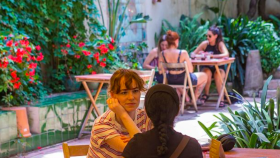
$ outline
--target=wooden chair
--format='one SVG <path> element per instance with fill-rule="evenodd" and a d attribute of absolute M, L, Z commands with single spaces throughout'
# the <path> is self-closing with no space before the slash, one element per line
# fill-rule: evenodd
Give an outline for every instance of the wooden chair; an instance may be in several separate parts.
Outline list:
<path fill-rule="evenodd" d="M 146 88 L 148 89 L 152 87 L 153 79 L 154 79 L 155 71 L 156 70 L 152 69 L 150 70 L 134 70 L 137 74 L 142 75 L 150 75 L 150 77 L 148 83 L 146 84 Z M 141 94 L 140 103 L 138 108 L 142 109 L 144 106 L 145 92 L 142 92 Z"/>
<path fill-rule="evenodd" d="M 197 107 L 196 98 L 195 100 L 194 90 L 193 88 L 197 86 L 192 85 L 191 79 L 189 73 L 189 71 L 186 60 L 185 62 L 181 63 L 165 63 L 161 62 L 164 80 L 163 78 L 163 84 L 167 84 L 172 87 L 175 88 L 183 88 L 183 92 L 182 103 L 180 110 L 181 116 L 184 112 L 184 108 L 186 95 L 186 89 L 190 89 L 190 91 L 192 99 L 196 113 L 198 111 Z M 185 70 L 185 78 L 184 83 L 185 84 L 181 85 L 168 84 L 167 77 L 167 70 L 169 69 L 173 69 L 175 68 L 184 68 Z M 188 82 L 188 87 L 187 85 Z"/>
<path fill-rule="evenodd" d="M 146 86 L 147 89 L 151 88 L 153 81 L 155 73 L 155 70 L 153 69 L 149 70 L 134 70 L 137 74 L 142 75 L 150 75 L 149 81 L 148 82 Z"/>
<path fill-rule="evenodd" d="M 65 141 L 63 144 L 63 148 L 64 158 L 70 158 L 72 156 L 86 156 L 88 152 L 89 146 L 90 145 L 73 145 L 69 146 Z"/>

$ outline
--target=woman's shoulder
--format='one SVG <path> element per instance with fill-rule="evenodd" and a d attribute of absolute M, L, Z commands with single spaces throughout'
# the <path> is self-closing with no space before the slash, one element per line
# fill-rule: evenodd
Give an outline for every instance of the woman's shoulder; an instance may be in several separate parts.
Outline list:
<path fill-rule="evenodd" d="M 114 116 L 114 112 L 110 110 L 107 110 L 106 112 L 101 115 L 97 118 L 96 117 L 95 124 L 103 124 L 107 122 L 110 122 L 115 119 L 112 117 Z"/>
<path fill-rule="evenodd" d="M 208 40 L 206 40 L 200 43 L 202 44 L 199 45 L 207 46 L 209 44 Z"/>

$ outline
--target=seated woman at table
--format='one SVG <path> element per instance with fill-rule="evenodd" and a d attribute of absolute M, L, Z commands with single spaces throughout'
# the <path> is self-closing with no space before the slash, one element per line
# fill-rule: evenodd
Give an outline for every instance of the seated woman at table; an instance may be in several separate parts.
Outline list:
<path fill-rule="evenodd" d="M 228 57 L 229 53 L 227 49 L 223 40 L 222 33 L 221 29 L 215 26 L 211 26 L 206 34 L 207 40 L 202 42 L 196 49 L 194 52 L 195 54 L 206 53 L 204 54 L 210 53 L 211 58 L 221 58 Z M 201 70 L 207 74 L 208 78 L 205 88 L 205 94 L 202 95 L 201 100 L 207 101 L 209 97 L 209 93 L 211 82 L 213 75 L 218 93 L 219 95 L 221 92 L 222 83 L 214 66 L 203 66 L 202 65 Z M 222 78 L 225 78 L 225 70 L 224 66 L 219 66 L 220 73 Z M 223 96 L 220 103 L 220 107 L 224 107 L 225 105 L 224 101 L 224 97 Z"/>
<path fill-rule="evenodd" d="M 166 35 L 166 39 L 168 43 L 169 48 L 163 51 L 162 51 L 159 57 L 159 62 L 170 63 L 181 63 L 185 61 L 187 62 L 189 71 L 190 71 L 190 77 L 193 85 L 197 85 L 196 89 L 195 90 L 195 98 L 198 102 L 199 103 L 203 104 L 204 102 L 199 101 L 198 99 L 201 93 L 204 88 L 207 81 L 207 76 L 204 72 L 199 72 L 193 73 L 193 66 L 191 62 L 187 51 L 185 50 L 180 50 L 176 48 L 178 48 L 179 40 L 179 35 L 175 32 L 169 30 Z M 168 83 L 173 84 L 184 84 L 185 74 L 185 69 L 181 70 L 169 70 L 168 76 L 167 74 Z M 182 93 L 182 89 L 178 89 L 179 91 L 178 93 L 180 97 Z M 186 101 L 188 102 L 190 101 L 188 97 L 186 97 Z M 161 69 L 161 64 L 160 67 Z"/>
<path fill-rule="evenodd" d="M 142 133 L 137 134 L 129 141 L 124 150 L 122 154 L 125 158 L 131 158 L 140 157 L 138 158 L 154 157 L 169 158 L 174 152 L 184 137 L 189 139 L 186 146 L 182 146 L 182 152 L 178 153 L 178 158 L 202 158 L 202 150 L 200 145 L 197 140 L 188 136 L 185 136 L 178 132 L 174 130 L 174 118 L 178 115 L 179 109 L 179 98 L 175 90 L 171 87 L 167 85 L 162 84 L 158 84 L 150 88 L 147 93 L 145 97 L 145 108 L 148 116 L 151 120 L 154 126 L 152 130 Z"/>
<path fill-rule="evenodd" d="M 140 99 L 140 91 L 145 91 L 144 84 L 145 84 L 142 78 L 138 74 L 131 70 L 123 69 L 119 69 L 111 76 L 108 92 L 110 94 L 110 98 L 106 101 L 110 109 L 96 119 L 92 129 L 89 149 L 87 157 L 90 158 L 97 158 L 112 157 L 116 158 L 120 157 L 127 143 L 128 139 L 134 136 L 134 134 L 147 131 L 151 129 L 152 124 L 149 118 L 148 118 L 144 109 L 137 109 L 139 105 Z"/>
<path fill-rule="evenodd" d="M 166 35 L 162 35 L 164 36 L 161 36 L 159 40 L 158 45 L 156 48 L 152 49 L 146 58 L 143 64 L 143 68 L 151 70 L 149 69 L 156 69 L 154 68 L 158 67 L 158 61 L 159 53 L 166 49 L 167 49 L 168 44 L 165 38 L 166 38 Z M 163 75 L 158 72 L 157 70 L 155 73 L 155 78 L 158 83 L 162 83 L 163 81 Z"/>

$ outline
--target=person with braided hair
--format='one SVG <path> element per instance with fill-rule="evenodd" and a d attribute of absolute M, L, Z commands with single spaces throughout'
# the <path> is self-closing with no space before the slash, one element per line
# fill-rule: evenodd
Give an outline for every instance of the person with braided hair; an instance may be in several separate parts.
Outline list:
<path fill-rule="evenodd" d="M 188 136 L 185 136 L 178 132 L 174 130 L 173 126 L 175 117 L 179 114 L 179 98 L 176 92 L 176 90 L 169 86 L 164 84 L 159 84 L 150 88 L 147 93 L 145 97 L 145 102 L 144 104 L 146 112 L 148 116 L 151 120 L 154 126 L 154 128 L 149 131 L 142 133 L 135 134 L 133 138 L 129 141 L 124 150 L 122 154 L 125 158 L 158 158 L 156 157 L 165 158 L 202 158 L 202 152 L 201 147 L 197 140 Z M 187 140 L 184 145 L 180 145 L 186 137 Z M 178 152 L 178 146 L 182 147 L 181 148 L 181 152 Z"/>

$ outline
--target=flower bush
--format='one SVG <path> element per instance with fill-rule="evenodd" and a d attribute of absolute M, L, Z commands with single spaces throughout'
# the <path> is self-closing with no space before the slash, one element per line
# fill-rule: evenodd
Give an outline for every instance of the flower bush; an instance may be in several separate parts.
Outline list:
<path fill-rule="evenodd" d="M 109 37 L 103 37 L 100 39 L 95 39 L 94 41 L 84 42 L 80 40 L 78 36 L 73 36 L 68 42 L 55 48 L 55 55 L 58 59 L 57 64 L 57 72 L 55 76 L 57 80 L 62 82 L 65 78 L 71 78 L 71 76 L 76 75 L 94 74 L 102 72 L 108 72 L 108 67 L 113 64 L 114 59 L 113 56 L 115 52 L 115 42 L 113 38 Z M 65 86 L 60 89 L 65 90 Z"/>
<path fill-rule="evenodd" d="M 29 42 L 28 37 L 21 35 L 14 35 L 9 32 L 0 32 L 0 91 L 0 95 L 1 101 L 9 106 L 14 105 L 18 105 L 27 103 L 37 98 L 44 96 L 45 92 L 43 87 L 41 81 L 40 83 L 38 72 L 40 71 L 39 64 L 45 58 L 41 52 L 41 46 L 35 46 Z"/>

